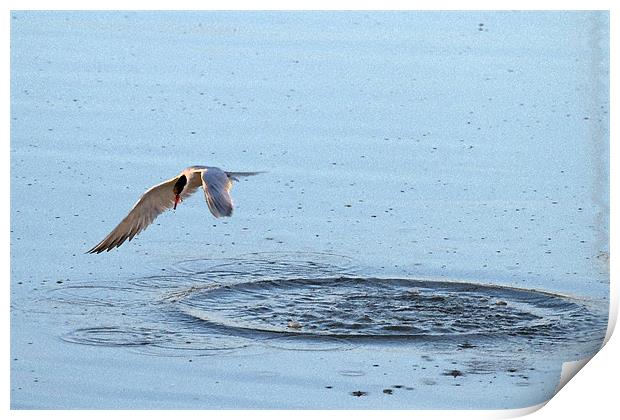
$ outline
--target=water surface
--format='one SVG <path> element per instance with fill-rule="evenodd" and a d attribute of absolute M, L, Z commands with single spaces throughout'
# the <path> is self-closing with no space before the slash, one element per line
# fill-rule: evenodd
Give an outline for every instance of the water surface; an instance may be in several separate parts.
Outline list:
<path fill-rule="evenodd" d="M 12 408 L 504 408 L 534 405 L 553 396 L 562 362 L 594 354 L 603 336 L 609 290 L 608 203 L 608 13 L 600 12 L 14 12 L 11 16 L 11 400 Z M 142 192 L 195 163 L 242 171 L 267 170 L 266 174 L 244 180 L 234 187 L 235 213 L 231 219 L 213 220 L 199 194 L 162 216 L 148 230 L 116 251 L 95 256 L 83 254 L 119 222 Z"/>

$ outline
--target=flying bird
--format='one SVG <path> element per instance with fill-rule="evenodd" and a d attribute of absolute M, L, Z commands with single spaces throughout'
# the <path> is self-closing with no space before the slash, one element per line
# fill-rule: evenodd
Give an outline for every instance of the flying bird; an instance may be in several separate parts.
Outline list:
<path fill-rule="evenodd" d="M 161 213 L 171 208 L 176 210 L 178 204 L 202 186 L 209 209 L 216 218 L 223 217 L 228 217 L 232 215 L 233 207 L 230 191 L 234 181 L 238 181 L 238 177 L 257 175 L 262 172 L 228 172 L 216 167 L 198 166 L 192 166 L 185 169 L 177 176 L 154 186 L 147 190 L 134 205 L 127 216 L 100 242 L 86 253 L 100 253 L 118 247 L 127 240 L 131 240 L 150 225 Z"/>

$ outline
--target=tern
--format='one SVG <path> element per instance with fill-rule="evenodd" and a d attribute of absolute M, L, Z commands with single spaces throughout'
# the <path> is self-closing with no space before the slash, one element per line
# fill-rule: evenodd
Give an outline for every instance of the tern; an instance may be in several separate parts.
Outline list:
<path fill-rule="evenodd" d="M 228 172 L 216 167 L 200 166 L 192 166 L 183 170 L 179 175 L 154 186 L 147 190 L 134 205 L 128 214 L 103 240 L 93 247 L 87 253 L 100 253 L 104 251 L 109 251 L 123 244 L 126 240 L 130 241 L 137 235 L 145 229 L 162 213 L 171 208 L 175 210 L 178 204 L 202 186 L 209 209 L 215 218 L 232 216 L 233 204 L 230 194 L 230 190 L 234 181 L 238 181 L 238 177 L 243 177 L 256 175 L 262 172 Z"/>

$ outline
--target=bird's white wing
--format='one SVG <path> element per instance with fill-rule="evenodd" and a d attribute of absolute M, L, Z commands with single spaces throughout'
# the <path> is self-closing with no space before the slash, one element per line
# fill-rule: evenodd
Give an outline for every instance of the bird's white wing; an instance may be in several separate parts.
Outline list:
<path fill-rule="evenodd" d="M 232 182 L 227 173 L 218 168 L 208 168 L 202 171 L 201 178 L 206 200 L 211 213 L 216 217 L 228 217 L 232 215 L 233 205 L 231 197 L 229 193 L 232 186 Z"/>
<path fill-rule="evenodd" d="M 127 240 L 131 241 L 134 237 L 151 224 L 162 212 L 173 207 L 175 199 L 173 191 L 174 186 L 179 177 L 175 177 L 154 186 L 145 192 L 142 196 L 135 204 L 126 217 L 98 244 L 89 250 L 88 253 L 100 253 L 104 251 L 109 251 L 114 248 L 119 246 Z M 197 186 L 192 186 L 184 189 L 181 196 L 186 197 L 196 190 Z"/>

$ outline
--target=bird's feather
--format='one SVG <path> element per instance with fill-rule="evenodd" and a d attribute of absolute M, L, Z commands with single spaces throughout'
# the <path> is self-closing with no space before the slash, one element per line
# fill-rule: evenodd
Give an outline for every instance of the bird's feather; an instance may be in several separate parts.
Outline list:
<path fill-rule="evenodd" d="M 233 180 L 238 181 L 237 177 L 245 177 L 257 175 L 265 172 L 261 171 L 255 172 L 232 172 L 226 171 L 225 173 Z"/>
<path fill-rule="evenodd" d="M 227 172 L 215 167 L 193 166 L 186 169 L 176 177 L 156 185 L 145 192 L 132 208 L 127 216 L 100 242 L 88 251 L 88 253 L 100 253 L 118 247 L 126 241 L 131 240 L 150 225 L 163 212 L 174 207 L 175 199 L 174 191 L 175 185 L 181 176 L 185 175 L 188 178 L 179 198 L 184 199 L 194 193 L 202 185 L 209 210 L 216 217 L 226 217 L 232 215 L 233 205 L 229 192 L 236 177 L 253 176 L 262 172 Z"/>
<path fill-rule="evenodd" d="M 174 200 L 173 187 L 178 178 L 177 176 L 154 186 L 145 192 L 132 208 L 127 216 L 99 243 L 88 251 L 88 253 L 100 253 L 104 251 L 108 251 L 123 244 L 126 240 L 130 241 L 138 234 L 151 224 L 160 214 L 174 206 Z M 181 196 L 184 197 L 188 196 L 197 189 L 196 185 L 183 190 Z"/>
<path fill-rule="evenodd" d="M 216 217 L 228 217 L 232 215 L 233 205 L 229 192 L 232 186 L 232 181 L 227 173 L 218 168 L 208 168 L 202 172 L 202 182 L 207 204 L 212 214 Z"/>

